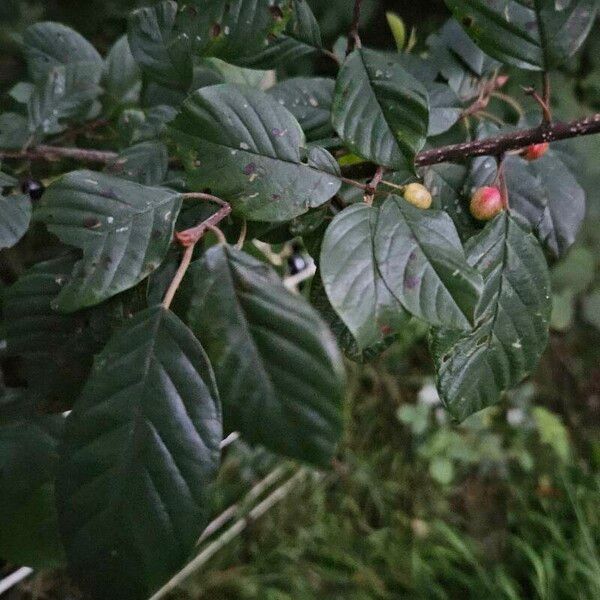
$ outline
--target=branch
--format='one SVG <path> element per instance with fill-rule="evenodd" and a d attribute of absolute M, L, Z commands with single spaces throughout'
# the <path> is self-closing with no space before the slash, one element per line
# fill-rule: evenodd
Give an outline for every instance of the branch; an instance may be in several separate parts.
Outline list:
<path fill-rule="evenodd" d="M 187 271 L 192 259 L 195 246 L 207 230 L 213 230 L 219 237 L 221 242 L 225 243 L 226 241 L 221 231 L 215 227 L 218 223 L 230 214 L 232 208 L 228 203 L 213 195 L 205 193 L 189 193 L 181 195 L 186 198 L 200 199 L 215 202 L 222 207 L 215 213 L 198 225 L 190 229 L 175 233 L 175 238 L 185 249 L 181 262 L 168 288 L 163 301 L 163 306 L 168 309 Z"/>
<path fill-rule="evenodd" d="M 346 55 L 348 55 L 355 49 L 361 47 L 361 41 L 358 33 L 360 17 L 362 0 L 355 0 L 354 7 L 353 15 L 353 19 L 351 25 L 348 35 L 348 43 L 347 48 Z"/>
<path fill-rule="evenodd" d="M 499 156 L 511 151 L 523 149 L 531 145 L 547 142 L 552 142 L 600 133 L 600 112 L 590 116 L 565 123 L 556 122 L 550 125 L 543 124 L 537 127 L 479 140 L 452 145 L 424 151 L 416 155 L 415 166 L 420 167 L 447 162 L 461 162 L 468 158 L 483 156 Z M 372 177 L 376 171 L 377 165 L 370 163 L 362 163 L 341 169 L 344 177 L 361 179 Z"/>
<path fill-rule="evenodd" d="M 102 163 L 109 163 L 117 158 L 118 154 L 114 152 L 72 147 L 64 147 L 44 145 L 39 145 L 32 148 L 21 151 L 10 151 L 0 150 L 0 158 L 6 158 L 55 161 L 61 159 L 73 159 L 81 162 Z"/>
<path fill-rule="evenodd" d="M 186 247 L 185 251 L 180 264 L 168 288 L 163 301 L 164 308 L 169 309 L 173 299 L 183 279 L 192 260 L 195 244 L 192 244 Z"/>
<path fill-rule="evenodd" d="M 187 247 L 195 245 L 201 238 L 207 230 L 213 230 L 216 226 L 219 223 L 231 213 L 231 206 L 226 202 L 219 210 L 195 227 L 180 232 L 176 232 L 175 236 L 177 240 L 182 246 Z"/>

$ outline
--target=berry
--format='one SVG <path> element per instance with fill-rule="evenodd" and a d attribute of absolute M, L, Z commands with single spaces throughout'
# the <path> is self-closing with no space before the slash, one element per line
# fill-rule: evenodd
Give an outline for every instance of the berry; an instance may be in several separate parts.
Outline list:
<path fill-rule="evenodd" d="M 307 268 L 307 263 L 303 256 L 298 253 L 293 253 L 288 259 L 288 263 L 289 271 L 291 275 L 295 275 L 303 271 Z"/>
<path fill-rule="evenodd" d="M 21 189 L 24 194 L 28 194 L 31 200 L 35 201 L 39 200 L 45 191 L 45 187 L 42 182 L 34 179 L 26 179 L 21 185 Z"/>
<path fill-rule="evenodd" d="M 432 198 L 431 194 L 426 187 L 418 183 L 412 183 L 407 185 L 404 191 L 404 199 L 408 202 L 417 207 L 422 209 L 426 209 L 430 207 L 432 203 Z"/>
<path fill-rule="evenodd" d="M 525 159 L 529 161 L 533 161 L 538 159 L 542 157 L 548 151 L 549 145 L 546 141 L 546 143 L 535 144 L 530 146 L 523 151 L 522 155 Z"/>
<path fill-rule="evenodd" d="M 471 214 L 477 219 L 482 221 L 486 221 L 490 220 L 498 214 L 504 209 L 504 205 L 500 191 L 497 187 L 483 187 L 476 190 L 471 198 L 470 207 Z"/>

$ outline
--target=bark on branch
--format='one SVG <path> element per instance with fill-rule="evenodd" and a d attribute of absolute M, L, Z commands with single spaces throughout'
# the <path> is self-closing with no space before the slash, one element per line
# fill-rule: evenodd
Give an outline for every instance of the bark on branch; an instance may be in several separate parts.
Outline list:
<path fill-rule="evenodd" d="M 548 125 L 544 124 L 534 128 L 522 130 L 484 139 L 452 145 L 424 151 L 418 154 L 415 160 L 416 167 L 421 167 L 446 162 L 461 162 L 466 159 L 481 156 L 500 156 L 508 152 L 523 149 L 531 145 L 547 142 L 552 142 L 600 133 L 600 112 L 587 117 L 564 123 L 556 122 Z M 342 168 L 342 176 L 350 178 L 367 178 L 373 176 L 378 166 L 370 162 Z"/>

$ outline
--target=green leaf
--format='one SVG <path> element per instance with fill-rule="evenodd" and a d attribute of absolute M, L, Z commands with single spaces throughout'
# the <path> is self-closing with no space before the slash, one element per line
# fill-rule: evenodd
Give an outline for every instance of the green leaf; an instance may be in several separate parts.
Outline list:
<path fill-rule="evenodd" d="M 334 336 L 340 348 L 346 357 L 355 362 L 362 363 L 370 362 L 398 340 L 398 336 L 394 335 L 382 336 L 380 341 L 369 347 L 362 350 L 358 345 L 354 336 L 331 305 L 322 282 L 321 276 L 319 270 L 311 280 L 310 295 L 310 303 L 319 313 L 327 325 Z"/>
<path fill-rule="evenodd" d="M 580 48 L 591 29 L 598 11 L 597 0 L 508 0 L 498 3 L 491 3 L 486 0 L 445 0 L 448 6 L 468 33 L 483 51 L 503 62 L 528 70 L 549 70 L 562 64 Z"/>
<path fill-rule="evenodd" d="M 406 71 L 397 56 L 360 48 L 349 54 L 338 75 L 332 111 L 332 122 L 337 133 L 351 151 L 378 164 L 392 168 L 413 168 L 415 154 L 424 147 L 426 139 L 429 119 L 427 90 Z"/>
<path fill-rule="evenodd" d="M 198 61 L 198 64 L 205 68 L 215 80 L 204 85 L 198 85 L 195 76 L 194 88 L 221 83 L 230 83 L 260 89 L 264 88 L 270 80 L 270 72 L 264 70 L 245 68 L 227 63 L 217 58 L 205 58 Z"/>
<path fill-rule="evenodd" d="M 386 18 L 391 31 L 395 41 L 397 49 L 401 52 L 404 48 L 406 43 L 406 27 L 402 18 L 396 14 L 392 12 L 386 12 Z"/>
<path fill-rule="evenodd" d="M 105 171 L 110 174 L 146 185 L 158 185 L 164 181 L 168 168 L 168 149 L 162 142 L 154 141 L 147 141 L 135 145 L 122 151 L 117 158 L 107 165 Z"/>
<path fill-rule="evenodd" d="M 284 33 L 296 7 L 301 3 L 297 0 L 213 0 L 209 3 L 202 0 L 192 0 L 187 2 L 181 14 L 182 25 L 193 44 L 194 53 L 198 56 L 213 56 L 234 64 L 245 66 L 252 63 L 252 59 L 266 52 L 270 39 L 277 44 L 277 38 Z M 303 28 L 300 34 L 300 40 L 311 32 L 305 29 L 306 21 L 302 20 L 300 24 Z M 261 61 L 257 66 L 262 67 L 265 61 Z M 311 10 L 306 6 L 305 11 Z"/>
<path fill-rule="evenodd" d="M 562 256 L 574 242 L 584 218 L 586 205 L 585 193 L 570 170 L 555 152 L 551 151 L 538 160 L 529 162 L 517 156 L 508 156 L 505 161 L 505 169 L 511 209 L 523 217 L 537 233 L 541 241 L 556 256 Z M 488 184 L 496 177 L 496 164 L 493 158 L 483 156 L 472 163 L 471 183 L 473 187 Z"/>
<path fill-rule="evenodd" d="M 80 583 L 101 598 L 146 598 L 185 562 L 209 516 L 208 489 L 218 468 L 222 435 L 221 412 L 212 370 L 202 347 L 183 323 L 174 315 L 161 307 L 154 307 L 139 313 L 111 339 L 96 361 L 93 372 L 66 423 L 57 481 L 57 499 L 60 527 L 70 565 Z"/>
<path fill-rule="evenodd" d="M 480 234 L 470 239 L 466 246 L 469 263 L 480 271 L 484 280 L 484 290 L 478 312 L 477 327 L 467 335 L 445 329 L 434 331 L 431 338 L 431 349 L 437 372 L 439 393 L 446 407 L 455 418 L 462 420 L 473 413 L 498 402 L 502 391 L 515 386 L 535 367 L 546 344 L 551 307 L 548 269 L 543 253 L 535 237 L 526 231 L 506 212 L 491 221 Z"/>
<path fill-rule="evenodd" d="M 131 104 L 136 103 L 139 99 L 141 88 L 141 82 L 140 71 L 130 50 L 127 36 L 121 36 L 114 44 L 111 48 L 105 60 L 102 85 L 109 102 L 114 105 Z"/>
<path fill-rule="evenodd" d="M 283 106 L 292 113 L 297 120 L 309 141 L 327 137 L 333 134 L 333 128 L 331 124 L 331 108 L 335 83 L 332 79 L 313 77 L 298 77 L 285 80 L 271 88 L 268 92 Z"/>
<path fill-rule="evenodd" d="M 9 195 L 2 195 L 0 192 L 0 249 L 12 247 L 23 237 L 27 231 L 31 218 L 31 202 L 28 196 L 23 194 Z"/>
<path fill-rule="evenodd" d="M 336 161 L 329 155 L 329 167 L 324 171 L 322 167 L 324 149 L 320 151 L 317 165 L 310 154 L 308 161 L 303 163 L 301 149 L 305 143 L 304 135 L 296 119 L 272 97 L 260 91 L 227 84 L 223 84 L 197 90 L 187 99 L 177 117 L 170 125 L 170 132 L 185 163 L 189 184 L 192 189 L 210 188 L 212 192 L 231 203 L 234 213 L 251 220 L 274 221 L 289 220 L 325 203 L 339 190 L 340 180 L 332 173 Z"/>
<path fill-rule="evenodd" d="M 187 90 L 192 82 L 193 68 L 190 38 L 180 27 L 177 3 L 171 0 L 167 0 L 150 7 L 140 8 L 132 12 L 129 19 L 128 38 L 130 49 L 139 66 L 147 76 L 164 86 Z"/>
<path fill-rule="evenodd" d="M 165 130 L 168 122 L 175 118 L 177 112 L 173 107 L 165 105 L 158 105 L 144 111 L 137 109 L 128 109 L 123 111 L 119 117 L 118 126 L 119 132 L 124 142 L 130 145 L 143 141 L 154 140 L 161 137 Z"/>
<path fill-rule="evenodd" d="M 322 281 L 332 306 L 349 329 L 361 351 L 382 341 L 391 334 L 396 333 L 406 322 L 408 315 L 401 305 L 388 288 L 380 274 L 375 255 L 375 243 L 374 239 L 380 211 L 363 203 L 358 203 L 345 209 L 337 215 L 330 224 L 324 237 L 321 252 L 320 268 Z"/>
<path fill-rule="evenodd" d="M 293 11 L 287 22 L 285 29 L 279 34 L 268 35 L 266 39 L 266 46 L 256 53 L 246 58 L 242 58 L 240 62 L 249 66 L 273 69 L 279 66 L 291 64 L 305 57 L 319 55 L 322 50 L 322 43 L 321 34 L 318 23 L 308 3 L 304 0 L 292 0 L 291 4 Z M 245 4 L 250 6 L 250 2 L 246 0 Z"/>
<path fill-rule="evenodd" d="M 213 245 L 202 258 L 191 265 L 182 292 L 181 306 L 186 320 L 207 351 L 213 365 L 221 394 L 226 430 L 238 430 L 249 443 L 263 445 L 275 452 L 322 466 L 328 466 L 341 432 L 341 408 L 344 386 L 342 362 L 331 335 L 317 313 L 304 299 L 287 291 L 276 274 L 265 264 L 231 247 Z"/>
<path fill-rule="evenodd" d="M 23 45 L 30 75 L 35 82 L 45 82 L 50 71 L 56 67 L 80 63 L 88 65 L 88 75 L 90 80 L 97 82 L 100 78 L 103 67 L 103 62 L 101 57 L 94 47 L 80 34 L 67 26 L 53 22 L 41 22 L 31 26 L 23 33 Z"/>
<path fill-rule="evenodd" d="M 55 309 L 68 312 L 96 304 L 134 286 L 156 269 L 164 257 L 171 242 L 175 223 L 181 204 L 181 197 L 171 190 L 145 186 L 108 175 L 87 171 L 74 171 L 59 178 L 47 189 L 34 216 L 35 220 L 43 223 L 66 244 L 81 248 L 84 257 L 76 265 L 71 278 L 53 303 Z"/>
<path fill-rule="evenodd" d="M 107 340 L 114 325 L 125 318 L 123 303 L 115 299 L 93 308 L 67 315 L 57 313 L 51 306 L 52 302 L 67 283 L 76 260 L 73 256 L 65 256 L 36 264 L 25 272 L 6 292 L 3 301 L 3 315 L 6 325 L 7 354 L 12 357 L 19 357 L 23 364 L 23 373 L 29 388 L 41 396 L 46 404 L 54 410 L 67 410 L 79 394 L 91 368 L 94 354 L 100 351 Z"/>
<path fill-rule="evenodd" d="M 433 206 L 446 212 L 452 219 L 460 236 L 463 241 L 480 230 L 480 223 L 475 220 L 470 213 L 468 203 L 463 197 L 462 193 L 467 175 L 467 169 L 462 165 L 446 163 L 426 167 L 422 172 L 424 184 L 433 196 Z"/>
<path fill-rule="evenodd" d="M 454 19 L 449 19 L 439 31 L 428 38 L 427 43 L 430 49 L 430 57 L 425 63 L 424 67 L 433 68 L 447 81 L 449 86 L 458 96 L 463 101 L 467 101 L 479 96 L 481 79 L 491 74 L 500 67 L 499 63 L 488 56 L 474 43 Z"/>
<path fill-rule="evenodd" d="M 65 121 L 74 120 L 82 121 L 97 114 L 99 106 L 95 106 L 95 101 L 100 94 L 101 90 L 99 86 L 100 72 L 95 79 L 90 75 L 90 63 L 79 62 L 66 65 L 57 65 L 48 71 L 46 79 L 39 81 L 29 100 L 28 107 L 30 133 L 39 137 L 45 135 L 58 133 L 67 128 Z"/>
<path fill-rule="evenodd" d="M 375 234 L 375 254 L 380 273 L 388 288 L 409 312 L 431 324 L 460 329 L 470 329 L 474 323 L 475 309 L 481 294 L 482 281 L 478 272 L 467 263 L 461 243 L 452 220 L 445 212 L 433 209 L 419 210 L 397 196 L 391 196 L 382 206 Z"/>
<path fill-rule="evenodd" d="M 64 552 L 59 538 L 54 493 L 54 481 L 58 460 L 58 442 L 60 438 L 64 419 L 59 416 L 31 416 L 27 419 L 20 419 L 10 424 L 0 426 L 0 554 L 4 559 L 16 564 L 23 564 L 40 569 L 61 567 L 64 562 Z M 23 398 L 26 392 L 19 392 Z"/>
<path fill-rule="evenodd" d="M 444 84 L 433 82 L 425 85 L 429 95 L 430 115 L 428 131 L 428 136 L 434 136 L 439 135 L 449 130 L 459 119 L 463 111 L 462 105 L 456 93 L 448 86 Z"/>
<path fill-rule="evenodd" d="M 26 117 L 17 113 L 10 112 L 0 113 L 0 148 L 15 150 L 19 150 L 25 146 L 30 136 L 28 121 Z"/>

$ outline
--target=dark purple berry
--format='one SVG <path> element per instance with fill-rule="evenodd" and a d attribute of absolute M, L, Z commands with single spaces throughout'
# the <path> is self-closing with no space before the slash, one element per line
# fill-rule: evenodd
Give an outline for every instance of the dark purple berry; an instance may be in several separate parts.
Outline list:
<path fill-rule="evenodd" d="M 45 191 L 45 187 L 42 182 L 34 179 L 27 179 L 21 184 L 21 189 L 24 194 L 28 194 L 31 200 L 36 201 L 40 199 Z"/>

